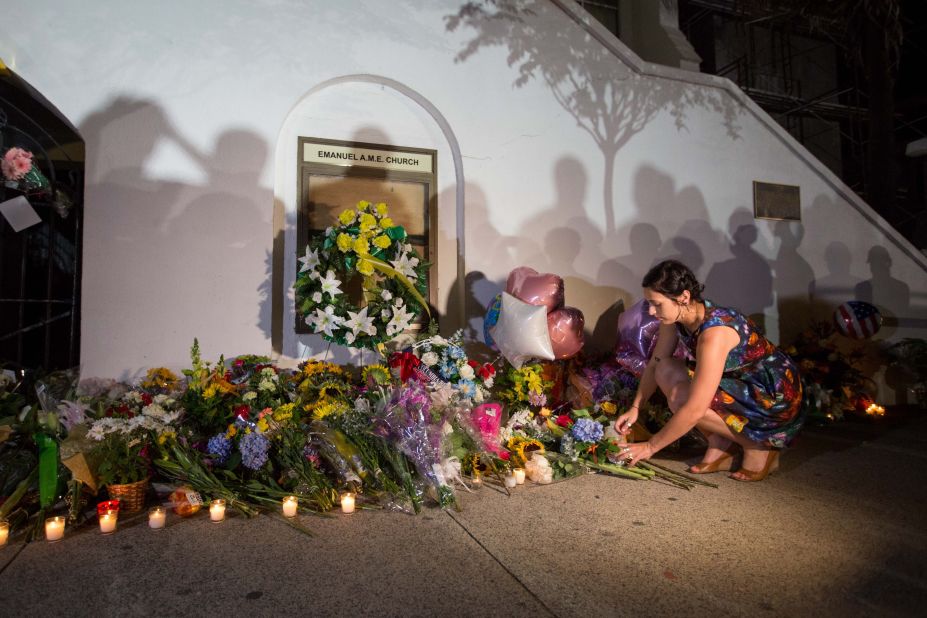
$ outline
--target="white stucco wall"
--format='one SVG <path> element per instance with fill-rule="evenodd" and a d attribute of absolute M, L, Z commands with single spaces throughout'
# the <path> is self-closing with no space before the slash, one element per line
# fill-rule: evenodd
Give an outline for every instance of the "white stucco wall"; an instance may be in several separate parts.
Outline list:
<path fill-rule="evenodd" d="M 287 290 L 293 276 L 296 136 L 393 143 L 439 150 L 439 310 L 456 309 L 458 297 L 466 297 L 465 319 L 477 334 L 484 304 L 500 289 L 509 270 L 524 264 L 565 277 L 567 304 L 582 308 L 600 346 L 614 336 L 614 301 L 634 302 L 642 275 L 657 257 L 680 255 L 708 282 L 710 297 L 763 316 L 773 339 L 791 334 L 812 314 L 827 316 L 836 304 L 868 292 L 857 284 L 872 280 L 876 303 L 893 321 L 878 337 L 927 336 L 927 274 L 925 260 L 728 82 L 644 64 L 602 28 L 582 25 L 583 13 L 573 3 L 540 1 L 516 21 L 474 19 L 449 32 L 446 21 L 465 3 L 451 0 L 341 1 L 269 0 L 142 3 L 96 0 L 80 3 L 34 0 L 6 5 L 0 29 L 0 57 L 71 119 L 87 141 L 82 326 L 83 375 L 128 377 L 151 365 L 184 366 L 191 340 L 198 336 L 205 356 L 271 352 L 271 267 L 275 202 L 284 233 Z M 752 219 L 752 180 L 801 185 L 803 222 L 787 224 Z M 285 301 L 283 354 L 295 357 L 325 351 L 316 339 L 289 334 L 293 314 Z M 608 157 L 614 157 L 613 176 L 607 179 Z M 527 60 L 533 68 L 516 83 Z M 866 263 L 875 246 L 875 266 Z"/>

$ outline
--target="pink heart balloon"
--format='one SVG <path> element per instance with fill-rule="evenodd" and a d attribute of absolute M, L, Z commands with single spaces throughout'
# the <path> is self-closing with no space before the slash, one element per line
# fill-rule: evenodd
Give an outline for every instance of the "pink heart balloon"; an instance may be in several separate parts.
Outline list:
<path fill-rule="evenodd" d="M 546 306 L 548 314 L 564 305 L 564 284 L 562 278 L 554 274 L 548 273 L 539 273 L 531 267 L 521 266 L 511 271 L 506 284 L 506 292 L 527 303 L 538 306 Z"/>
<path fill-rule="evenodd" d="M 547 316 L 548 329 L 555 358 L 559 360 L 570 358 L 578 354 L 584 344 L 584 315 L 579 309 L 572 307 L 563 307 L 550 312 Z"/>

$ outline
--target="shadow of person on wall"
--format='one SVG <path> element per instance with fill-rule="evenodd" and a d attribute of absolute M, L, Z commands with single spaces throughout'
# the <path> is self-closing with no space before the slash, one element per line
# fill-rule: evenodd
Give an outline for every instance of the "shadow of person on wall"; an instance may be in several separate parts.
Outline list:
<path fill-rule="evenodd" d="M 818 319 L 829 318 L 831 313 L 836 307 L 845 302 L 853 299 L 859 279 L 851 274 L 852 255 L 847 245 L 839 241 L 833 241 L 828 244 L 824 251 L 824 257 L 828 274 L 812 281 L 809 286 L 809 296 L 813 309 L 819 312 L 813 316 Z"/>
<path fill-rule="evenodd" d="M 779 330 L 779 341 L 783 343 L 792 342 L 798 333 L 804 328 L 810 301 L 809 290 L 814 278 L 814 271 L 810 265 L 798 251 L 804 237 L 805 229 L 801 222 L 779 221 L 773 225 L 774 236 L 779 240 L 779 247 L 772 265 L 776 283 Z"/>
<path fill-rule="evenodd" d="M 732 214 L 729 221 L 731 259 L 715 264 L 711 269 L 705 281 L 707 295 L 721 305 L 735 308 L 751 318 L 761 329 L 765 328 L 765 309 L 773 305 L 773 288 L 772 271 L 766 259 L 753 248 L 759 237 L 758 230 L 753 222 L 753 215 L 746 208 L 738 208 Z"/>

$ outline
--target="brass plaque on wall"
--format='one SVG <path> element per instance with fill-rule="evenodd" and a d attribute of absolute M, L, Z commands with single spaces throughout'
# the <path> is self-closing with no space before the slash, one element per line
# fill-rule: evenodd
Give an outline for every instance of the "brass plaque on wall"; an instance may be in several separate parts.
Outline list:
<path fill-rule="evenodd" d="M 796 186 L 753 181 L 754 195 L 754 218 L 801 221 L 800 200 L 800 187 Z"/>

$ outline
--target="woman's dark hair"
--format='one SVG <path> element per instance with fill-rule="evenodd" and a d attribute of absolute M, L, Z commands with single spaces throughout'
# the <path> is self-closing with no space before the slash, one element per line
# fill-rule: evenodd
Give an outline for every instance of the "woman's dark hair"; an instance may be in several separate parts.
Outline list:
<path fill-rule="evenodd" d="M 693 300 L 701 302 L 704 285 L 700 284 L 692 271 L 684 264 L 676 260 L 665 260 L 652 267 L 644 277 L 641 283 L 642 287 L 651 289 L 664 295 L 673 298 L 677 297 L 687 290 L 689 291 Z"/>

